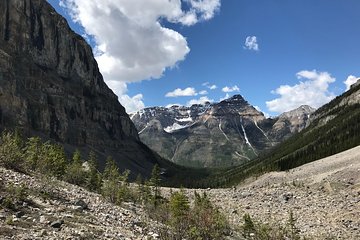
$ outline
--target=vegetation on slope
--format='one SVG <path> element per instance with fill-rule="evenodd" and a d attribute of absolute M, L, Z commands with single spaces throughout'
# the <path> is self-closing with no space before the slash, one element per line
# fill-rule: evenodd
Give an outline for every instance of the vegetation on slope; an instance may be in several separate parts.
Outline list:
<path fill-rule="evenodd" d="M 208 184 L 212 186 L 227 186 L 236 184 L 245 179 L 252 176 L 257 176 L 269 171 L 285 171 L 299 166 L 340 152 L 356 146 L 360 144 L 360 104 L 339 106 L 342 100 L 359 91 L 360 86 L 357 86 L 322 107 L 314 113 L 319 116 L 307 128 L 280 144 L 270 151 L 247 163 L 237 167 L 227 170 L 210 178 L 201 180 L 202 184 Z"/>

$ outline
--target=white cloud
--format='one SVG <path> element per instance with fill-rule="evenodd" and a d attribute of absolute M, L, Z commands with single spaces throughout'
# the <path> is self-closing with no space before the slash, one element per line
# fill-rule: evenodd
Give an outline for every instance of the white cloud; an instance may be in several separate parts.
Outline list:
<path fill-rule="evenodd" d="M 83 26 L 87 37 L 91 35 L 96 45 L 94 51 L 101 72 L 108 85 L 118 85 L 131 82 L 160 78 L 166 69 L 176 66 L 179 62 L 184 60 L 190 49 L 185 37 L 172 29 L 167 28 L 161 25 L 162 19 L 175 23 L 189 26 L 201 21 L 210 20 L 220 8 L 220 0 L 131 0 L 103 0 L 99 1 L 79 0 L 60 0 L 60 5 L 72 16 L 73 20 Z M 135 103 L 134 107 L 143 102 L 139 94 L 134 97 L 121 97 L 126 91 L 118 91 L 117 88 L 112 88 L 121 99 Z M 117 81 L 121 84 L 113 84 Z"/>
<path fill-rule="evenodd" d="M 226 86 L 223 88 L 222 89 L 223 92 L 228 93 L 235 92 L 239 92 L 240 90 L 238 86 L 236 85 L 232 86 L 234 87 L 230 87 Z"/>
<path fill-rule="evenodd" d="M 280 113 L 294 109 L 302 105 L 308 105 L 317 108 L 328 102 L 336 96 L 328 90 L 329 84 L 333 83 L 336 80 L 329 73 L 325 72 L 318 72 L 315 70 L 312 71 L 301 71 L 297 73 L 297 78 L 305 81 L 301 81 L 297 84 L 293 86 L 286 85 L 282 85 L 274 91 L 272 93 L 280 95 L 280 97 L 276 99 L 266 102 L 269 111 Z"/>
<path fill-rule="evenodd" d="M 254 106 L 254 108 L 258 111 L 263 113 L 266 118 L 269 118 L 271 116 L 267 113 L 262 111 L 260 107 L 258 106 Z"/>
<path fill-rule="evenodd" d="M 230 97 L 229 93 L 225 93 L 227 94 L 223 97 L 219 99 L 221 100 L 219 100 L 220 102 L 224 100 L 231 98 Z"/>
<path fill-rule="evenodd" d="M 143 101 L 143 96 L 142 94 L 138 94 L 132 97 L 126 94 L 128 90 L 127 91 L 127 87 L 126 83 L 115 81 L 108 81 L 107 83 L 110 88 L 117 94 L 119 102 L 125 107 L 127 113 L 135 112 L 145 107 L 145 105 Z"/>
<path fill-rule="evenodd" d="M 207 102 L 214 102 L 214 100 L 213 99 L 209 99 L 207 96 L 203 96 L 198 99 L 193 99 L 189 101 L 188 101 L 186 105 L 189 106 L 196 104 L 203 104 Z"/>
<path fill-rule="evenodd" d="M 177 103 L 172 103 L 174 104 L 169 104 L 164 107 L 169 108 L 170 108 L 174 106 L 183 106 L 181 104 Z"/>
<path fill-rule="evenodd" d="M 193 12 L 195 11 L 196 13 L 200 14 L 199 20 L 208 20 L 212 18 L 213 18 L 214 14 L 217 10 L 219 10 L 221 3 L 220 5 L 220 0 L 185 0 L 185 2 L 188 2 L 193 10 L 189 12 Z"/>
<path fill-rule="evenodd" d="M 346 86 L 346 91 L 348 91 L 350 89 L 351 85 L 352 85 L 357 82 L 360 78 L 358 77 L 352 76 L 354 75 L 349 75 L 348 77 L 344 82 L 344 83 Z"/>
<path fill-rule="evenodd" d="M 244 48 L 250 50 L 259 51 L 259 46 L 257 42 L 257 37 L 255 36 L 248 36 L 247 38 L 246 36 L 245 44 Z"/>
<path fill-rule="evenodd" d="M 201 95 L 207 95 L 209 93 L 205 90 L 203 90 L 198 93 Z"/>
<path fill-rule="evenodd" d="M 190 87 L 183 89 L 178 88 L 171 92 L 166 93 L 165 97 L 174 97 L 191 96 L 196 96 L 197 94 L 196 90 L 194 88 Z"/>
<path fill-rule="evenodd" d="M 211 84 L 208 82 L 206 82 L 201 85 L 204 86 L 211 90 L 213 90 L 217 89 L 217 86 L 215 84 Z"/>

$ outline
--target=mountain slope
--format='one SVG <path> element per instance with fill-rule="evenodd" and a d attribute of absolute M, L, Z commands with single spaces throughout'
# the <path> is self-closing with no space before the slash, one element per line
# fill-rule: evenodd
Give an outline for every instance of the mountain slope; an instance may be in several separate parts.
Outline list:
<path fill-rule="evenodd" d="M 107 87 L 99 70 L 91 49 L 84 39 L 70 29 L 65 19 L 61 16 L 44 0 L 8 0 L 0 2 L 0 129 L 9 128 L 20 128 L 28 135 L 39 135 L 46 139 L 53 139 L 63 144 L 70 151 L 79 148 L 86 154 L 89 150 L 94 150 L 102 160 L 111 154 L 122 169 L 127 168 L 133 171 L 148 175 L 153 165 L 158 162 L 160 158 L 140 142 L 136 129 L 123 108 L 118 101 L 117 96 Z"/>
<path fill-rule="evenodd" d="M 233 184 L 245 179 L 250 176 L 259 175 L 267 171 L 276 170 L 287 170 L 321 158 L 329 156 L 359 145 L 360 141 L 360 85 L 357 84 L 348 91 L 317 110 L 312 116 L 310 125 L 300 132 L 277 146 L 267 153 L 254 160 L 240 166 L 224 172 L 217 177 L 212 177 L 217 179 L 217 184 Z"/>
<path fill-rule="evenodd" d="M 241 95 L 236 95 L 218 103 L 199 105 L 194 105 L 190 107 L 178 106 L 174 106 L 169 108 L 159 107 L 147 108 L 131 115 L 131 118 L 138 130 L 141 140 L 150 147 L 164 157 L 170 159 L 174 162 L 183 165 L 201 167 L 221 167 L 238 165 L 256 157 L 261 151 L 268 149 L 287 138 L 304 127 L 309 116 L 314 110 L 307 106 L 303 106 L 297 110 L 291 111 L 274 119 L 266 119 L 263 114 L 250 105 Z"/>

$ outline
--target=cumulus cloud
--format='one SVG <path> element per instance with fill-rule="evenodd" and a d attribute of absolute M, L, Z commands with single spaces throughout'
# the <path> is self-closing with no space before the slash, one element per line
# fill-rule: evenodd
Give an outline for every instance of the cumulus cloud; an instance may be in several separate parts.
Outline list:
<path fill-rule="evenodd" d="M 204 86 L 211 90 L 213 90 L 217 89 L 217 86 L 215 84 L 211 84 L 208 82 L 206 82 L 201 85 Z"/>
<path fill-rule="evenodd" d="M 115 81 L 108 81 L 107 83 L 110 88 L 116 93 L 117 93 L 119 102 L 124 106 L 127 112 L 128 113 L 135 112 L 145 107 L 145 105 L 143 101 L 143 96 L 142 94 L 138 94 L 132 97 L 131 97 L 125 93 L 129 90 L 127 90 L 127 86 L 126 83 Z"/>
<path fill-rule="evenodd" d="M 202 90 L 198 93 L 201 95 L 207 95 L 209 93 L 205 90 Z"/>
<path fill-rule="evenodd" d="M 317 108 L 328 102 L 336 96 L 328 90 L 330 84 L 336 80 L 327 72 L 319 72 L 315 70 L 311 71 L 301 71 L 296 74 L 297 78 L 301 81 L 297 84 L 292 86 L 288 85 L 282 85 L 271 93 L 277 94 L 281 97 L 266 102 L 269 111 L 280 113 L 294 109 L 302 105 L 308 105 Z"/>
<path fill-rule="evenodd" d="M 350 89 L 351 85 L 352 85 L 357 82 L 360 78 L 358 77 L 352 76 L 354 75 L 349 75 L 348 77 L 344 82 L 344 83 L 346 86 L 346 91 L 348 91 Z"/>
<path fill-rule="evenodd" d="M 203 104 L 207 102 L 214 102 L 214 100 L 213 99 L 209 99 L 207 96 L 203 96 L 198 99 L 193 99 L 189 101 L 188 101 L 186 105 L 189 106 L 196 104 Z"/>
<path fill-rule="evenodd" d="M 222 88 L 222 91 L 226 93 L 236 92 L 240 91 L 239 87 L 236 85 L 235 85 L 231 87 L 226 86 Z"/>
<path fill-rule="evenodd" d="M 170 22 L 188 26 L 196 24 L 197 22 L 211 19 L 220 7 L 220 0 L 142 0 L 105 0 L 99 1 L 77 0 L 60 0 L 60 5 L 71 15 L 73 20 L 83 26 L 86 36 L 91 36 L 96 46 L 94 50 L 98 64 L 106 82 L 118 82 L 125 83 L 160 78 L 165 70 L 176 66 L 178 62 L 183 61 L 190 50 L 185 37 L 172 29 L 164 27 L 161 23 L 163 19 Z M 113 89 L 120 99 L 123 93 Z M 128 99 L 136 99 L 140 102 L 139 94 Z"/>
<path fill-rule="evenodd" d="M 219 100 L 220 102 L 224 100 L 231 98 L 230 97 L 229 93 L 225 93 L 227 94 L 225 96 L 220 98 Z"/>
<path fill-rule="evenodd" d="M 173 104 L 169 104 L 164 107 L 169 108 L 170 108 L 174 106 L 183 106 L 181 104 L 177 103 L 171 103 Z"/>
<path fill-rule="evenodd" d="M 197 94 L 196 90 L 194 88 L 190 87 L 183 89 L 178 88 L 173 91 L 166 93 L 165 97 L 175 97 L 192 96 L 196 96 Z"/>
<path fill-rule="evenodd" d="M 259 46 L 257 41 L 257 37 L 255 36 L 249 36 L 247 37 L 246 38 L 244 48 L 250 50 L 259 51 Z"/>
<path fill-rule="evenodd" d="M 267 113 L 262 111 L 260 107 L 258 106 L 254 106 L 254 108 L 258 111 L 263 113 L 266 118 L 269 118 L 271 116 Z"/>

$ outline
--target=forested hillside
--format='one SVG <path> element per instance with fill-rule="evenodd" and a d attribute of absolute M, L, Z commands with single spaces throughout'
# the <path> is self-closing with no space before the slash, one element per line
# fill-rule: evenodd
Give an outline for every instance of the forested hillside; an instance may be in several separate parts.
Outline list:
<path fill-rule="evenodd" d="M 336 98 L 316 111 L 310 125 L 305 129 L 274 148 L 270 151 L 263 154 L 254 160 L 235 168 L 229 169 L 224 172 L 217 174 L 210 179 L 202 180 L 200 185 L 222 186 L 235 184 L 251 176 L 257 176 L 269 171 L 282 171 L 290 169 L 318 159 L 326 157 L 354 147 L 360 144 L 360 104 L 359 100 L 360 94 L 360 87 L 358 84 L 342 95 Z"/>

